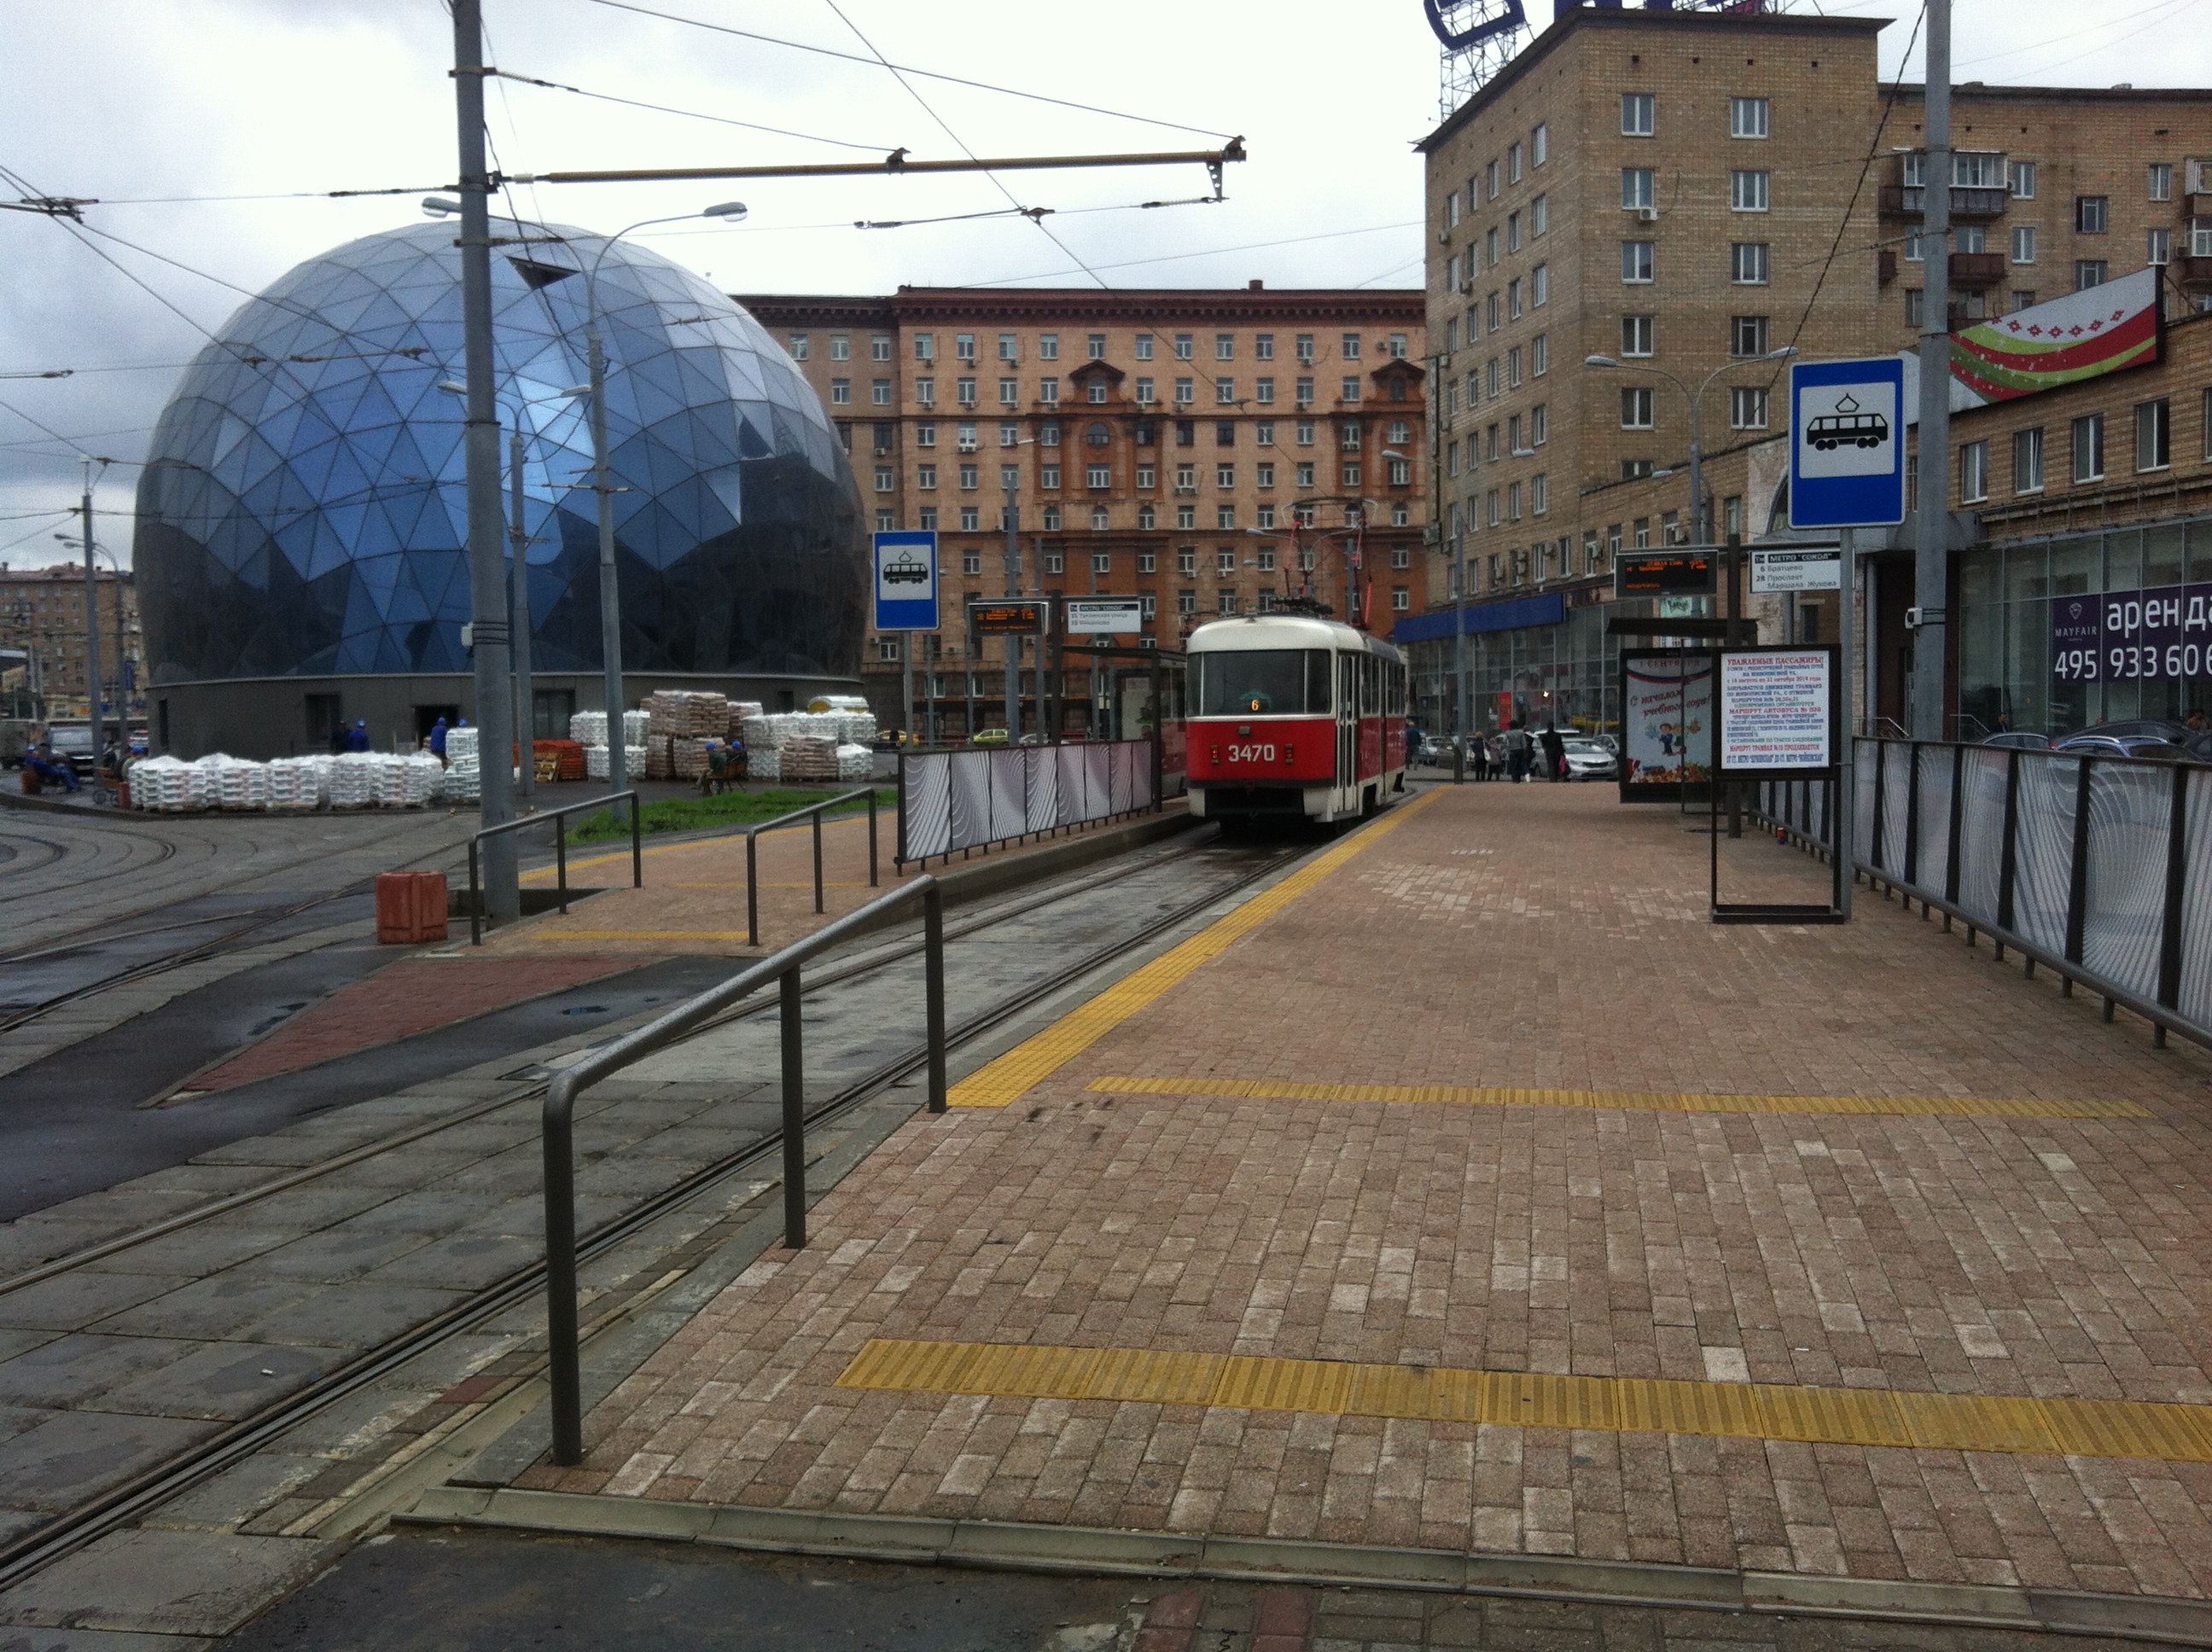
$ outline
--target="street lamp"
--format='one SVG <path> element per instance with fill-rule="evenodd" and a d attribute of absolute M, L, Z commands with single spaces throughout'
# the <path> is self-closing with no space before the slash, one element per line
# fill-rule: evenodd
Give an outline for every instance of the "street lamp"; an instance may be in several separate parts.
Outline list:
<path fill-rule="evenodd" d="M 1707 374 L 1693 392 L 1683 380 L 1662 368 L 1644 363 L 1628 364 L 1602 354 L 1587 355 L 1583 365 L 1589 368 L 1649 372 L 1668 380 L 1686 396 L 1690 415 L 1688 465 L 1691 505 L 1689 525 L 1691 543 L 1702 545 L 1711 543 L 1705 517 L 1705 495 L 1702 478 L 1701 402 L 1704 392 L 1717 377 L 1736 367 L 1789 359 L 1798 353 L 1796 346 L 1787 345 L 1763 354 L 1728 361 Z"/>
<path fill-rule="evenodd" d="M 738 220 L 747 215 L 744 203 L 725 202 L 695 212 L 642 220 L 602 239 L 599 251 L 582 272 L 586 279 L 586 342 L 588 358 L 594 481 L 597 505 L 604 685 L 603 693 L 607 713 L 610 792 L 618 793 L 628 788 L 627 757 L 623 728 L 623 701 L 619 598 L 605 422 L 605 365 L 596 296 L 596 281 L 601 262 L 617 240 L 640 228 L 699 217 Z M 443 197 L 428 197 L 421 203 L 425 213 L 436 217 L 458 213 L 460 204 Z"/>

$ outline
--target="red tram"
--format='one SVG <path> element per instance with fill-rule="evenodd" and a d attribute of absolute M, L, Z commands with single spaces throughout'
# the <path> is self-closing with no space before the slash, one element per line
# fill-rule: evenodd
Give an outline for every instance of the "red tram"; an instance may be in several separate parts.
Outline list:
<path fill-rule="evenodd" d="M 1186 768 L 1192 816 L 1229 822 L 1302 817 L 1325 823 L 1376 811 L 1401 787 L 1406 762 L 1407 672 L 1399 649 L 1340 623 L 1293 612 L 1225 618 L 1200 626 L 1188 637 L 1185 706 Z"/>

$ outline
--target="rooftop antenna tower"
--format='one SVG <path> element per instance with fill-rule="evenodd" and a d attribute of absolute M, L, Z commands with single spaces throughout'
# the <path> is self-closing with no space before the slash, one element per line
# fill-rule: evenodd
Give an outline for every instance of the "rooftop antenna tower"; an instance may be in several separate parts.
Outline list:
<path fill-rule="evenodd" d="M 1588 4 L 1614 9 L 1710 10 L 1746 15 L 1764 15 L 1786 10 L 1790 0 L 1422 0 L 1425 18 L 1440 43 L 1439 117 L 1447 119 L 1504 67 L 1537 30 L 1564 12 Z M 1551 16 L 1540 15 L 1548 6 Z"/>

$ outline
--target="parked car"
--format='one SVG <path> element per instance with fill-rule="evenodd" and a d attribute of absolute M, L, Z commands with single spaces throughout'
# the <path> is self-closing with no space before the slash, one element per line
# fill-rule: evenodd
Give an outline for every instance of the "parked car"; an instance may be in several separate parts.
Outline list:
<path fill-rule="evenodd" d="M 2079 753 L 2163 762 L 2189 762 L 2198 761 L 2187 748 L 2164 738 L 2144 735 L 2093 733 L 2084 732 L 2057 741 L 2050 749 L 2057 753 Z"/>
<path fill-rule="evenodd" d="M 80 778 L 91 777 L 97 765 L 97 753 L 90 725 L 85 722 L 56 722 L 49 725 L 46 737 L 57 758 L 67 761 Z"/>
<path fill-rule="evenodd" d="M 2076 736 L 2120 737 L 2148 737 L 2179 744 L 2185 742 L 2191 732 L 2185 723 L 2178 720 L 2146 718 L 2112 720 L 2089 726 L 2076 732 Z"/>
<path fill-rule="evenodd" d="M 2038 733 L 2008 731 L 1987 736 L 1980 744 L 2000 747 L 2039 750 L 2048 749 L 2051 744 L 2051 737 Z"/>
<path fill-rule="evenodd" d="M 1604 732 L 1593 732 L 1584 737 L 1613 754 L 1618 758 L 1620 750 L 1618 738 L 1613 734 Z"/>
<path fill-rule="evenodd" d="M 1007 742 L 1007 731 L 1003 728 L 987 728 L 977 732 L 971 736 L 969 744 L 975 745 L 1005 745 Z"/>
<path fill-rule="evenodd" d="M 1617 756 L 1593 739 L 1570 738 L 1564 742 L 1564 756 L 1569 780 L 1619 780 L 1620 762 Z"/>

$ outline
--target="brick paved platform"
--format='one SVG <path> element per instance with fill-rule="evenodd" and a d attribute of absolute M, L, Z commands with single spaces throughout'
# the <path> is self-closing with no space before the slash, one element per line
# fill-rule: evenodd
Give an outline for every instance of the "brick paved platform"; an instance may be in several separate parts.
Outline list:
<path fill-rule="evenodd" d="M 624 1498 L 1649 1563 L 1806 1576 L 2204 1599 L 2212 1594 L 2212 1128 L 2203 1053 L 2170 1048 L 1868 895 L 1850 926 L 1718 927 L 1705 919 L 1705 837 L 1669 809 L 1624 810 L 1606 788 L 1486 786 L 1433 791 L 1315 859 L 961 1082 L 951 1114 L 915 1118 L 817 1207 L 808 1250 L 767 1253 L 588 1415 L 585 1466 L 528 1470 L 517 1486 Z M 1730 899 L 1819 899 L 1824 869 L 1756 835 L 1723 845 Z"/>
<path fill-rule="evenodd" d="M 533 958 L 462 957 L 404 959 L 360 981 L 350 983 L 287 1021 L 266 1037 L 190 1079 L 180 1089 L 198 1094 L 218 1090 L 300 1070 L 352 1053 L 391 1042 L 635 967 L 641 961 L 634 957 L 575 956 Z"/>

